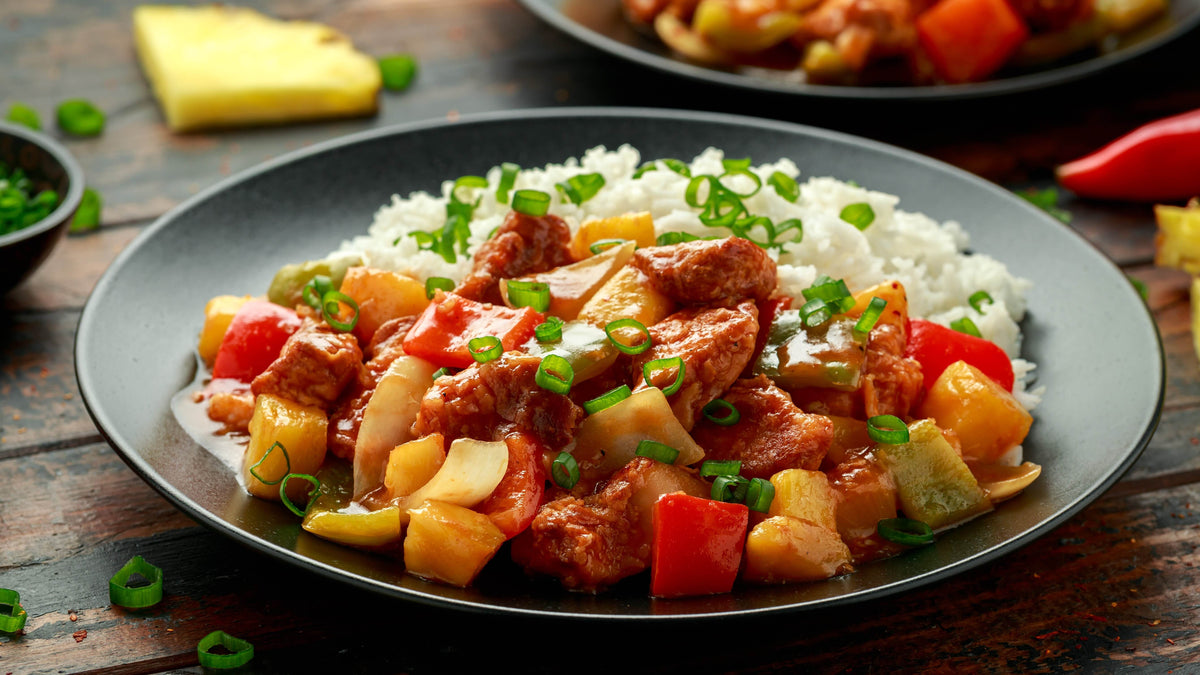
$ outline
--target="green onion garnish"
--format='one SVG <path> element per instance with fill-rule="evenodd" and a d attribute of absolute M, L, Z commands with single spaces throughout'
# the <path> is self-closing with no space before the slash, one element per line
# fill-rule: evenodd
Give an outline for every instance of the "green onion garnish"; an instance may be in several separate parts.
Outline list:
<path fill-rule="evenodd" d="M 762 188 L 762 180 L 750 170 L 751 160 L 749 158 L 735 160 L 727 159 L 721 161 L 725 170 L 721 177 L 742 175 L 751 180 L 755 187 L 750 192 L 744 193 L 739 193 L 726 187 L 726 189 L 732 193 L 742 198 L 747 198 L 757 193 Z"/>
<path fill-rule="evenodd" d="M 718 398 L 705 405 L 702 411 L 704 417 L 715 424 L 722 426 L 731 426 L 737 423 L 740 419 L 740 413 L 737 408 L 726 400 Z"/>
<path fill-rule="evenodd" d="M 675 231 L 663 233 L 656 238 L 656 246 L 662 246 L 672 245 L 684 242 L 700 240 L 700 237 L 688 233 Z"/>
<path fill-rule="evenodd" d="M 851 224 L 860 230 L 864 230 L 872 224 L 875 218 L 875 214 L 872 208 L 868 203 L 863 202 L 848 205 L 841 210 L 840 217 L 842 220 Z"/>
<path fill-rule="evenodd" d="M 845 313 L 854 307 L 855 302 L 844 280 L 834 280 L 826 275 L 821 275 L 812 286 L 803 290 L 802 295 L 807 300 L 821 299 L 830 309 L 834 313 Z"/>
<path fill-rule="evenodd" d="M 604 329 L 613 345 L 621 352 L 632 355 L 640 354 L 652 346 L 652 339 L 648 330 L 640 321 L 630 318 L 616 320 L 607 324 Z M 618 340 L 614 332 L 624 328 L 633 328 L 644 335 L 646 339 L 635 345 L 627 345 Z"/>
<path fill-rule="evenodd" d="M 795 180 L 789 176 L 779 171 L 775 171 L 768 179 L 768 184 L 772 186 L 780 197 L 789 202 L 795 203 L 799 196 L 799 187 Z"/>
<path fill-rule="evenodd" d="M 654 382 L 655 375 L 675 369 L 675 378 L 666 388 L 660 387 L 664 395 L 669 396 L 677 392 L 682 387 L 686 370 L 682 357 L 669 357 L 648 361 L 643 367 L 643 376 L 646 383 L 651 386 L 657 386 Z"/>
<path fill-rule="evenodd" d="M 390 91 L 403 91 L 410 86 L 415 77 L 417 69 L 417 63 L 413 56 L 406 54 L 395 54 L 378 59 L 383 86 Z"/>
<path fill-rule="evenodd" d="M 832 311 L 828 305 L 822 299 L 814 299 L 807 302 L 801 307 L 799 311 L 803 322 L 806 327 L 814 327 L 819 326 L 832 318 Z"/>
<path fill-rule="evenodd" d="M 549 354 L 542 359 L 535 376 L 536 384 L 546 390 L 563 395 L 568 394 L 573 383 L 574 371 L 569 361 L 563 357 L 555 354 Z"/>
<path fill-rule="evenodd" d="M 661 162 L 665 166 L 672 171 L 684 177 L 691 177 L 690 167 L 687 164 L 677 159 L 666 158 L 644 163 L 636 170 L 632 177 L 634 179 L 641 178 L 645 173 L 657 170 L 657 163 Z"/>
<path fill-rule="evenodd" d="M 325 275 L 315 275 L 303 287 L 301 296 L 303 301 L 309 306 L 315 309 L 321 309 L 322 305 L 322 300 L 326 293 L 336 290 L 332 283 L 331 279 Z"/>
<path fill-rule="evenodd" d="M 246 664 L 254 658 L 254 648 L 251 643 L 218 630 L 209 634 L 198 643 L 197 650 L 200 665 L 205 668 L 220 669 L 234 669 Z M 209 651 L 218 646 L 222 647 L 230 653 L 217 654 Z"/>
<path fill-rule="evenodd" d="M 740 474 L 741 468 L 741 461 L 737 460 L 707 460 L 702 463 L 700 469 L 700 475 L 703 477 L 728 476 L 735 476 Z"/>
<path fill-rule="evenodd" d="M 454 281 L 445 277 L 438 277 L 434 276 L 427 279 L 425 283 L 425 292 L 427 299 L 432 299 L 438 289 L 447 292 L 454 290 L 455 285 Z"/>
<path fill-rule="evenodd" d="M 745 500 L 749 484 L 749 480 L 741 476 L 719 475 L 714 479 L 710 494 L 711 498 L 717 501 L 728 502 L 741 502 Z"/>
<path fill-rule="evenodd" d="M 985 291 L 981 290 L 974 293 L 968 298 L 968 302 L 975 311 L 982 313 L 982 307 L 983 303 L 994 304 L 994 299 Z"/>
<path fill-rule="evenodd" d="M 0 605 L 9 607 L 8 613 L 0 613 L 0 632 L 15 633 L 23 629 L 27 619 L 27 612 L 20 604 L 20 596 L 18 592 L 10 589 L 0 588 Z"/>
<path fill-rule="evenodd" d="M 857 336 L 864 337 L 869 334 L 876 324 L 887 304 L 887 300 L 873 296 L 867 307 L 863 312 L 852 330 Z"/>
<path fill-rule="evenodd" d="M 82 99 L 75 99 L 62 102 L 57 109 L 57 120 L 61 129 L 69 134 L 77 136 L 97 136 L 103 131 L 105 124 L 105 114 L 90 102 Z"/>
<path fill-rule="evenodd" d="M 574 457 L 569 453 L 564 451 L 559 453 L 553 461 L 551 468 L 551 472 L 552 478 L 556 485 L 564 489 L 569 489 L 573 488 L 580 478 L 580 473 L 578 464 Z"/>
<path fill-rule="evenodd" d="M 574 176 L 565 181 L 557 183 L 555 186 L 558 191 L 573 204 L 579 205 L 594 197 L 605 184 L 605 178 L 600 173 L 591 173 Z"/>
<path fill-rule="evenodd" d="M 879 415 L 868 418 L 867 423 L 868 436 L 875 442 L 893 445 L 909 442 L 909 430 L 903 421 L 894 415 Z"/>
<path fill-rule="evenodd" d="M 491 335 L 473 338 L 468 341 L 468 350 L 477 363 L 486 363 L 499 357 L 503 352 L 503 347 L 498 337 Z"/>
<path fill-rule="evenodd" d="M 161 569 L 145 561 L 142 556 L 138 555 L 128 561 L 109 581 L 109 596 L 112 604 L 131 609 L 140 609 L 156 605 L 161 601 L 163 593 L 163 575 Z M 143 577 L 150 583 L 144 586 L 132 587 L 128 585 L 134 573 Z"/>
<path fill-rule="evenodd" d="M 23 103 L 19 102 L 15 102 L 11 105 L 6 118 L 7 120 L 27 127 L 33 130 L 37 131 L 41 129 L 40 117 L 34 109 Z"/>
<path fill-rule="evenodd" d="M 83 193 L 79 207 L 76 212 L 69 227 L 71 232 L 78 232 L 90 230 L 99 226 L 102 207 L 102 196 L 95 190 L 87 186 Z"/>
<path fill-rule="evenodd" d="M 525 189 L 515 191 L 512 201 L 512 209 L 523 214 L 535 217 L 539 217 L 545 215 L 548 211 L 550 200 L 550 195 L 541 191 Z"/>
<path fill-rule="evenodd" d="M 322 297 L 321 309 L 323 317 L 330 326 L 342 332 L 351 332 L 357 324 L 359 317 L 359 308 L 357 302 L 349 296 L 339 291 L 328 291 Z M 349 306 L 353 312 L 350 318 L 344 322 L 341 318 L 342 305 Z"/>
<path fill-rule="evenodd" d="M 549 316 L 544 323 L 539 324 L 535 328 L 535 335 L 537 342 L 545 344 L 557 342 L 562 339 L 562 329 L 564 322 L 560 318 L 553 316 Z"/>
<path fill-rule="evenodd" d="M 699 216 L 699 220 L 708 227 L 722 227 L 727 228 L 732 227 L 746 210 L 737 194 L 723 189 L 716 193 L 707 203 L 704 210 Z"/>
<path fill-rule="evenodd" d="M 646 439 L 639 442 L 635 454 L 641 457 L 647 457 L 666 464 L 673 464 L 680 454 L 679 450 L 665 444 L 650 439 Z"/>
<path fill-rule="evenodd" d="M 435 381 L 440 378 L 444 376 L 451 376 L 455 374 L 454 370 L 448 367 L 442 367 L 435 371 L 432 376 L 432 380 Z"/>
<path fill-rule="evenodd" d="M 910 546 L 918 546 L 927 545 L 934 542 L 933 530 L 927 523 L 907 518 L 892 518 L 879 521 L 877 525 L 877 530 L 880 536 L 895 543 Z"/>
<path fill-rule="evenodd" d="M 611 238 L 609 239 L 602 239 L 597 241 L 589 246 L 589 251 L 593 254 L 599 254 L 610 248 L 624 244 L 627 240 L 618 238 Z"/>
<path fill-rule="evenodd" d="M 1139 279 L 1127 274 L 1127 278 L 1137 291 L 1144 302 L 1148 300 L 1149 290 L 1146 284 Z"/>
<path fill-rule="evenodd" d="M 583 405 L 585 412 L 590 415 L 605 409 L 631 396 L 631 388 L 627 385 L 621 385 L 597 397 L 585 402 Z"/>
<path fill-rule="evenodd" d="M 504 204 L 508 202 L 510 192 L 514 186 L 517 177 L 520 171 L 520 166 L 514 163 L 505 162 L 500 165 L 501 174 L 496 193 L 496 199 L 498 203 Z"/>
<path fill-rule="evenodd" d="M 950 326 L 953 330 L 976 337 L 982 337 L 982 336 L 978 328 L 972 320 L 968 317 L 964 317 L 951 322 Z"/>
<path fill-rule="evenodd" d="M 469 175 L 464 175 L 456 179 L 451 191 L 453 200 L 464 204 L 471 203 L 458 197 L 458 190 L 461 188 L 486 188 L 488 185 L 487 179 L 481 176 Z M 474 204 L 478 205 L 478 199 Z"/>
<path fill-rule="evenodd" d="M 768 480 L 761 478 L 752 478 L 750 480 L 746 495 L 746 504 L 751 510 L 763 513 L 768 512 L 775 494 L 775 489 L 773 484 Z"/>
<path fill-rule="evenodd" d="M 314 500 L 313 497 L 319 493 L 321 486 L 321 481 L 312 475 L 300 473 L 289 473 L 284 477 L 280 483 L 279 491 L 282 503 L 292 512 L 299 517 L 305 517 Z M 303 510 L 299 509 L 288 497 L 286 491 L 287 482 L 293 479 L 301 479 L 309 482 L 314 487 L 307 494 L 308 500 Z"/>
<path fill-rule="evenodd" d="M 255 471 L 277 448 L 283 454 L 285 465 L 284 475 L 286 476 L 291 470 L 290 458 L 284 445 L 277 441 L 272 444 L 264 455 L 254 464 L 250 467 L 249 472 L 253 477 L 265 485 L 276 485 L 283 481 L 283 477 L 269 482 Z"/>
<path fill-rule="evenodd" d="M 545 282 L 514 280 L 506 280 L 506 286 L 509 303 L 516 308 L 529 307 L 538 312 L 544 312 L 549 308 L 550 300 L 549 285 Z"/>

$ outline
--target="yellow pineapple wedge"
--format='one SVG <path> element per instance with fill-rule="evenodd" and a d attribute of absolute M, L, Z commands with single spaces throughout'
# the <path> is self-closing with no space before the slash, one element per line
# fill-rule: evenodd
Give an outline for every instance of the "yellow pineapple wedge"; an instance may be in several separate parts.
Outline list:
<path fill-rule="evenodd" d="M 134 8 L 133 19 L 138 55 L 172 131 L 187 131 L 208 128 L 281 123 L 318 118 L 363 115 L 376 113 L 381 77 L 376 60 L 356 50 L 346 37 L 326 26 L 312 22 L 275 20 L 250 9 L 215 5 L 197 7 L 145 5 Z"/>

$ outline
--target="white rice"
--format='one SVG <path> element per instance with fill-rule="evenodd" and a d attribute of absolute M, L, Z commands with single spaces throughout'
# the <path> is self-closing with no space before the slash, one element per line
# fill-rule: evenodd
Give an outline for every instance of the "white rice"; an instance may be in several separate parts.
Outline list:
<path fill-rule="evenodd" d="M 907 290 L 910 315 L 947 325 L 963 316 L 970 317 L 984 337 L 1000 345 L 1013 361 L 1017 382 L 1013 393 L 1028 410 L 1040 401 L 1043 388 L 1029 389 L 1035 365 L 1020 358 L 1021 335 L 1018 323 L 1026 311 L 1025 295 L 1033 284 L 1010 274 L 1004 264 L 983 254 L 966 255 L 968 236 L 956 221 L 939 223 L 922 214 L 897 209 L 900 198 L 826 177 L 809 177 L 800 184 L 800 197 L 794 204 L 781 197 L 764 181 L 777 170 L 799 181 L 800 169 L 788 159 L 750 169 L 765 182 L 762 190 L 742 201 L 750 213 L 770 218 L 775 223 L 798 217 L 803 223 L 803 242 L 789 245 L 783 254 L 770 250 L 777 261 L 781 290 L 797 298 L 821 274 L 843 279 L 853 292 L 887 280 L 899 280 Z M 625 144 L 613 152 L 599 146 L 564 162 L 520 171 L 514 189 L 536 189 L 551 195 L 550 213 L 563 217 L 573 230 L 587 220 L 631 212 L 650 211 L 658 233 L 679 231 L 710 237 L 715 231 L 699 221 L 699 209 L 688 206 L 683 195 L 690 179 L 661 166 L 635 180 L 632 176 L 643 161 L 637 150 Z M 370 266 L 406 273 L 421 279 L 436 275 L 459 280 L 470 270 L 472 260 L 462 255 L 452 264 L 433 252 L 420 251 L 412 232 L 441 229 L 453 180 L 443 182 L 440 197 L 417 191 L 405 198 L 397 195 L 377 212 L 367 234 L 346 241 L 334 255 L 358 255 Z M 472 251 L 502 222 L 510 208 L 493 198 L 501 176 L 499 167 L 487 174 L 489 188 L 479 190 L 480 203 L 474 212 L 469 243 Z M 554 185 L 580 173 L 601 173 L 606 185 L 582 206 L 565 201 Z M 862 231 L 838 217 L 843 206 L 866 201 L 876 213 L 873 223 Z M 723 151 L 711 147 L 691 161 L 691 175 L 723 173 Z M 969 306 L 968 297 L 983 289 L 995 302 L 982 305 L 982 314 Z"/>

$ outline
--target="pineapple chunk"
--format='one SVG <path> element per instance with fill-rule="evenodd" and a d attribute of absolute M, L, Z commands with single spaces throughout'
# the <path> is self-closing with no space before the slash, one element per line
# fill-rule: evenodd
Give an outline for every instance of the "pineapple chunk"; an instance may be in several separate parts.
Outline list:
<path fill-rule="evenodd" d="M 678 420 L 661 389 L 652 387 L 639 391 L 611 406 L 587 416 L 580 426 L 572 453 L 583 468 L 607 476 L 635 458 L 638 444 L 643 440 L 657 441 L 680 451 L 674 465 L 687 466 L 703 460 L 704 450 L 696 443 Z"/>
<path fill-rule="evenodd" d="M 964 361 L 959 361 L 949 365 L 936 380 L 918 409 L 919 415 L 933 419 L 940 428 L 953 431 L 958 439 L 964 459 L 987 463 L 996 462 L 1004 453 L 1022 442 L 1028 433 L 1032 423 L 1032 417 L 1008 391 L 977 369 Z"/>
<path fill-rule="evenodd" d="M 591 297 L 611 278 L 621 270 L 632 256 L 637 245 L 630 241 L 622 245 L 612 247 L 600 253 L 572 264 L 522 278 L 521 280 L 546 283 L 549 287 L 550 297 L 547 313 L 565 320 L 573 320 Z M 506 304 L 512 306 L 508 296 L 507 280 L 501 280 L 500 287 L 502 296 Z"/>
<path fill-rule="evenodd" d="M 431 500 L 407 512 L 410 520 L 403 547 L 405 566 L 408 572 L 417 576 L 461 587 L 469 585 L 506 540 L 504 533 L 485 515 L 454 504 Z"/>
<path fill-rule="evenodd" d="M 743 578 L 748 581 L 764 583 L 784 583 L 822 580 L 851 571 L 851 553 L 836 531 L 807 520 L 783 516 L 772 516 L 754 526 L 747 538 L 744 553 Z"/>
<path fill-rule="evenodd" d="M 276 123 L 319 118 L 376 113 L 381 77 L 376 60 L 355 50 L 349 40 L 331 28 L 312 22 L 275 20 L 250 9 L 216 5 L 196 7 L 146 5 L 135 8 L 132 16 L 138 56 L 165 114 L 168 126 L 174 131 L 253 124 Z"/>
<path fill-rule="evenodd" d="M 579 312 L 578 318 L 602 328 L 611 322 L 619 319 L 632 318 L 648 326 L 664 319 L 674 310 L 674 303 L 665 295 L 653 288 L 648 277 L 639 270 L 631 266 L 625 266 L 610 278 L 587 302 Z"/>
<path fill-rule="evenodd" d="M 237 296 L 223 295 L 212 298 L 205 306 L 205 319 L 200 336 L 198 346 L 198 352 L 205 363 L 211 368 L 225 334 L 235 314 L 252 297 L 248 296 Z"/>
<path fill-rule="evenodd" d="M 324 462 L 326 450 L 327 416 L 320 408 L 304 406 L 270 394 L 263 394 L 256 397 L 254 413 L 249 424 L 250 441 L 243 459 L 243 481 L 248 492 L 258 498 L 280 500 L 280 480 L 290 473 L 315 474 Z M 288 483 L 288 497 L 294 501 L 301 501 L 312 486 L 304 480 L 293 480 Z M 277 442 L 284 450 L 272 449 Z"/>
<path fill-rule="evenodd" d="M 1187 207 L 1160 205 L 1154 207 L 1158 230 L 1155 239 L 1155 265 L 1176 268 L 1186 271 L 1194 276 L 1200 275 L 1200 199 L 1193 199 Z"/>
<path fill-rule="evenodd" d="M 383 482 L 386 487 L 389 500 L 408 496 L 426 483 L 435 475 L 445 462 L 444 437 L 440 434 L 429 435 L 397 446 L 390 453 Z"/>
<path fill-rule="evenodd" d="M 650 212 L 636 212 L 607 218 L 590 220 L 583 223 L 572 237 L 569 248 L 572 255 L 576 260 L 583 260 L 592 256 L 590 247 L 597 242 L 607 239 L 621 239 L 634 242 L 639 247 L 655 246 L 656 240 L 653 221 Z"/>
<path fill-rule="evenodd" d="M 901 506 L 905 516 L 925 522 L 935 530 L 956 524 L 992 509 L 992 505 L 967 466 L 931 419 L 922 419 L 909 425 L 909 442 L 895 445 L 880 444 L 876 450 L 880 460 L 891 472 L 896 482 Z"/>
<path fill-rule="evenodd" d="M 781 515 L 806 520 L 829 530 L 837 530 L 836 506 L 836 494 L 831 487 L 828 478 L 823 472 L 798 469 L 780 471 L 770 478 L 775 488 L 775 495 L 768 512 L 772 517 Z"/>
<path fill-rule="evenodd" d="M 359 309 L 358 320 L 352 333 L 364 344 L 369 343 L 380 325 L 391 319 L 419 314 L 424 311 L 430 301 L 427 297 L 424 284 L 414 278 L 386 270 L 359 266 L 348 268 L 338 290 L 356 300 Z"/>
<path fill-rule="evenodd" d="M 853 308 L 846 312 L 846 316 L 858 319 L 874 297 L 878 297 L 887 302 L 875 325 L 891 324 L 900 329 L 903 334 L 907 335 L 908 316 L 907 311 L 908 305 L 906 291 L 903 285 L 897 281 L 886 281 L 853 294 L 856 303 Z"/>

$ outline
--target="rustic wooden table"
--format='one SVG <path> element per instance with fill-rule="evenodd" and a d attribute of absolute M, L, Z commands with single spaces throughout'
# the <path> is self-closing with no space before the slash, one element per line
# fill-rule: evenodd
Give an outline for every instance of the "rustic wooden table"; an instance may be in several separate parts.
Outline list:
<path fill-rule="evenodd" d="M 826 612 L 705 626 L 656 627 L 653 644 L 623 628 L 572 626 L 564 636 L 550 623 L 465 616 L 384 599 L 277 564 L 196 525 L 141 481 L 100 437 L 79 398 L 71 359 L 75 327 L 88 293 L 111 260 L 156 217 L 197 191 L 233 173 L 312 142 L 391 123 L 484 111 L 546 106 L 623 105 L 720 110 L 832 127 L 884 140 L 941 158 L 1014 189 L 1048 184 L 1049 168 L 1154 117 L 1200 107 L 1200 42 L 1196 34 L 1133 64 L 1058 90 L 979 102 L 930 104 L 832 103 L 709 88 L 623 63 L 560 35 L 510 0 L 267 0 L 253 3 L 280 17 L 317 19 L 342 29 L 367 53 L 413 52 L 422 62 L 418 83 L 404 94 L 383 94 L 381 114 L 369 119 L 181 136 L 167 132 L 134 57 L 130 24 L 133 0 L 34 0 L 0 3 L 0 108 L 20 99 L 48 116 L 61 99 L 85 96 L 109 112 L 109 127 L 95 140 L 65 140 L 106 200 L 100 230 L 68 238 L 35 277 L 0 300 L 0 585 L 20 590 L 29 618 L 23 635 L 0 634 L 0 674 L 198 670 L 195 643 L 216 626 L 251 640 L 259 652 L 248 671 L 455 672 L 482 668 L 534 672 L 653 669 L 662 672 L 877 672 L 1194 671 L 1200 661 L 1200 552 L 1200 367 L 1191 345 L 1186 275 L 1152 266 L 1154 222 L 1148 206 L 1065 201 L 1078 229 L 1132 276 L 1145 282 L 1166 350 L 1168 381 L 1163 419 L 1146 453 L 1122 481 L 1074 519 L 1016 553 L 944 582 L 891 598 Z M 166 601 L 149 611 L 129 612 L 108 604 L 106 579 L 135 553 L 170 571 Z"/>

